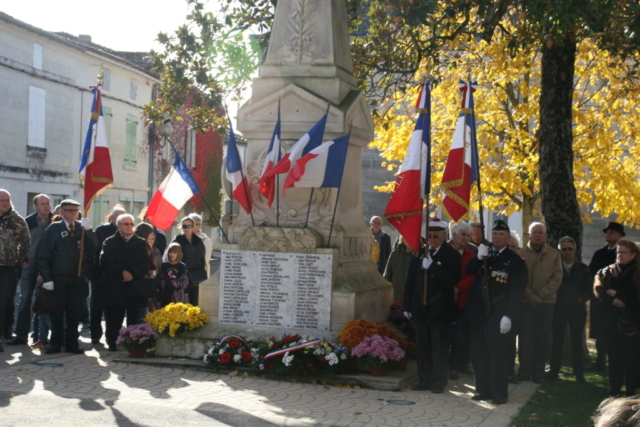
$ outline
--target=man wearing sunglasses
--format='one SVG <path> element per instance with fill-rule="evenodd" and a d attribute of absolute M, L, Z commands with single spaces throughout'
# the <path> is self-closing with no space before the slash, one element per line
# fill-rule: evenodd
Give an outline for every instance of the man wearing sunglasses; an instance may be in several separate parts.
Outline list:
<path fill-rule="evenodd" d="M 63 342 L 66 342 L 66 352 L 81 354 L 85 351 L 80 349 L 78 339 L 79 335 L 78 326 L 84 314 L 85 300 L 88 294 L 88 285 L 87 276 L 94 267 L 97 241 L 89 219 L 85 218 L 78 222 L 80 203 L 74 200 L 66 199 L 61 202 L 61 210 L 62 220 L 51 224 L 44 232 L 37 254 L 37 264 L 39 272 L 43 279 L 43 288 L 51 292 L 50 314 L 51 318 L 51 338 L 48 346 L 45 350 L 45 354 L 59 353 L 62 349 Z M 82 236 L 84 236 L 84 248 L 82 270 L 78 269 Z"/>

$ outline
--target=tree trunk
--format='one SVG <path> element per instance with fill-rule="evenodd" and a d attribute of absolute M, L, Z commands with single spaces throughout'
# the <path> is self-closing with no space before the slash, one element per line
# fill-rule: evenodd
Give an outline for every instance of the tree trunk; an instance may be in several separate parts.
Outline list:
<path fill-rule="evenodd" d="M 522 195 L 522 246 L 526 247 L 529 240 L 528 229 L 529 225 L 533 222 L 533 213 L 534 203 L 532 197 L 525 194 Z"/>
<path fill-rule="evenodd" d="M 576 56 L 576 43 L 565 38 L 564 44 L 556 43 L 550 47 L 542 46 L 542 67 L 540 111 L 539 149 L 540 153 L 539 169 L 541 188 L 541 205 L 551 245 L 555 247 L 560 237 L 567 235 L 573 237 L 578 244 L 578 253 L 580 253 L 583 232 L 573 175 L 572 124 L 572 102 L 574 71 L 574 64 Z"/>

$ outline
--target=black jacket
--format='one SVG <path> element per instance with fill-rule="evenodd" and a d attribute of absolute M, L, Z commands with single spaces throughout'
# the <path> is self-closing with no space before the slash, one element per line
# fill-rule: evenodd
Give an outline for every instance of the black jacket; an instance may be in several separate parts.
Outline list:
<path fill-rule="evenodd" d="M 382 234 L 379 243 L 379 247 L 380 251 L 379 256 L 377 263 L 377 268 L 380 274 L 383 274 L 386 268 L 387 263 L 392 249 L 391 246 L 391 239 L 388 234 L 381 230 L 380 233 Z"/>
<path fill-rule="evenodd" d="M 424 273 L 422 262 L 426 247 L 421 248 L 419 256 L 412 259 L 409 265 L 409 271 L 405 285 L 403 310 L 411 312 L 413 317 L 416 321 L 437 324 L 451 323 L 455 312 L 454 287 L 459 282 L 461 275 L 461 258 L 459 252 L 446 243 L 444 243 L 433 257 L 433 261 L 428 270 L 427 305 L 423 307 Z"/>
<path fill-rule="evenodd" d="M 598 271 L 604 268 L 616 263 L 616 251 L 615 246 L 611 251 L 607 245 L 594 253 L 591 261 L 589 265 L 590 274 L 593 280 Z"/>
<path fill-rule="evenodd" d="M 110 223 L 103 224 L 97 227 L 95 231 L 97 241 L 97 245 L 95 257 L 98 262 L 96 262 L 96 267 L 94 271 L 94 276 L 90 278 L 95 281 L 104 276 L 103 275 L 99 261 L 102 250 L 103 242 L 108 238 L 112 236 L 118 231 L 117 226 L 109 222 Z"/>
<path fill-rule="evenodd" d="M 129 241 L 126 242 L 118 232 L 104 241 L 100 258 L 100 266 L 105 278 L 104 293 L 104 307 L 123 307 L 127 306 L 128 300 L 128 288 L 144 277 L 148 272 L 148 267 L 149 259 L 146 247 L 146 241 L 142 238 L 134 234 Z M 122 282 L 122 273 L 125 269 L 133 275 L 133 282 Z"/>
<path fill-rule="evenodd" d="M 82 229 L 80 222 L 75 220 L 74 237 L 70 236 L 65 221 L 60 221 L 51 224 L 46 229 L 40 241 L 36 257 L 36 262 L 39 273 L 42 277 L 44 283 L 57 280 L 75 280 L 78 276 L 78 264 L 80 252 Z M 97 243 L 94 230 L 86 230 L 85 237 L 82 277 L 86 277 L 92 270 L 95 264 L 95 250 Z"/>
<path fill-rule="evenodd" d="M 507 247 L 495 257 L 487 259 L 490 306 L 489 317 L 486 316 L 484 300 L 484 293 L 485 279 L 483 269 L 484 262 L 475 257 L 467 264 L 467 275 L 477 274 L 476 279 L 469 293 L 469 297 L 464 312 L 464 317 L 467 321 L 475 323 L 483 323 L 487 321 L 498 324 L 504 315 L 514 321 L 518 313 L 518 308 L 527 283 L 527 270 L 525 260 Z"/>
<path fill-rule="evenodd" d="M 192 242 L 191 244 L 183 234 L 179 234 L 174 237 L 173 242 L 179 243 L 182 249 L 183 256 L 182 261 L 186 266 L 188 271 L 205 268 L 205 247 L 201 238 L 194 233 L 192 236 Z"/>
<path fill-rule="evenodd" d="M 590 273 L 589 269 L 586 264 L 575 260 L 569 274 L 564 269 L 563 279 L 561 284 L 557 291 L 556 307 L 574 305 L 582 305 L 586 309 L 586 305 L 593 293 L 593 278 Z"/>
<path fill-rule="evenodd" d="M 39 225 L 37 217 L 37 212 L 35 212 L 25 217 L 25 221 L 27 224 L 29 231 L 33 230 L 35 228 Z M 49 221 L 50 223 L 53 217 L 53 215 L 50 211 L 49 216 Z"/>

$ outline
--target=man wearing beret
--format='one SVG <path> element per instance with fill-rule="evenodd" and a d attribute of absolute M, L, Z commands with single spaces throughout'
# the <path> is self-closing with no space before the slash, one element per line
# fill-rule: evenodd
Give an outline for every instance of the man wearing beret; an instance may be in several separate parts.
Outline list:
<path fill-rule="evenodd" d="M 437 218 L 429 221 L 427 234 L 428 252 L 422 247 L 418 256 L 410 261 L 404 296 L 404 313 L 407 318 L 414 319 L 416 326 L 417 358 L 419 381 L 412 390 L 430 390 L 434 393 L 442 393 L 448 382 L 449 329 L 455 312 L 455 300 L 454 289 L 461 278 L 461 258 L 458 251 L 445 242 L 447 224 Z M 427 293 L 424 295 L 425 286 Z"/>
<path fill-rule="evenodd" d="M 43 288 L 52 292 L 51 299 L 50 313 L 52 325 L 49 346 L 45 349 L 45 354 L 59 353 L 62 349 L 63 342 L 66 342 L 66 352 L 80 354 L 84 352 L 79 346 L 78 339 L 78 325 L 82 318 L 84 309 L 84 302 L 88 294 L 87 275 L 94 266 L 97 241 L 88 218 L 77 221 L 80 204 L 73 200 L 68 199 L 61 202 L 61 210 L 62 220 L 49 225 L 43 235 L 37 255 L 37 265 L 43 280 Z M 79 275 L 78 269 L 80 258 L 80 251 L 84 227 L 84 248 L 82 268 Z M 66 318 L 66 330 L 64 324 Z"/>
<path fill-rule="evenodd" d="M 510 332 L 512 321 L 516 315 L 526 284 L 526 268 L 524 260 L 507 247 L 511 237 L 508 225 L 503 220 L 496 220 L 492 229 L 492 247 L 480 243 L 477 256 L 468 263 L 467 274 L 476 274 L 476 280 L 469 294 L 464 315 L 470 325 L 470 352 L 474 373 L 476 392 L 474 400 L 491 400 L 495 405 L 507 403 L 508 397 L 508 389 Z"/>
<path fill-rule="evenodd" d="M 623 227 L 621 223 L 611 222 L 603 231 L 605 234 L 606 246 L 600 249 L 595 252 L 589 265 L 589 269 L 592 281 L 598 271 L 608 266 L 616 263 L 616 247 L 619 240 L 626 235 Z M 596 340 L 597 358 L 595 363 L 590 368 L 589 370 L 604 371 L 606 367 L 606 350 L 599 339 L 601 334 L 602 322 L 600 311 L 600 304 L 598 304 L 596 298 L 592 296 L 590 307 L 590 321 L 589 336 Z"/>

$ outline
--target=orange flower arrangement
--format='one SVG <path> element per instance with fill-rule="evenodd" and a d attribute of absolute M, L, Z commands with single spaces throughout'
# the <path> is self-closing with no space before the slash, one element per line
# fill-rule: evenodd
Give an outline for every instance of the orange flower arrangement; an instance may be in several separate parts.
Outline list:
<path fill-rule="evenodd" d="M 337 338 L 341 345 L 351 350 L 366 338 L 377 334 L 383 337 L 387 337 L 398 341 L 402 349 L 410 355 L 415 354 L 415 343 L 412 343 L 402 338 L 391 328 L 379 322 L 374 322 L 362 319 L 358 320 L 353 320 L 345 324 L 339 333 Z"/>

